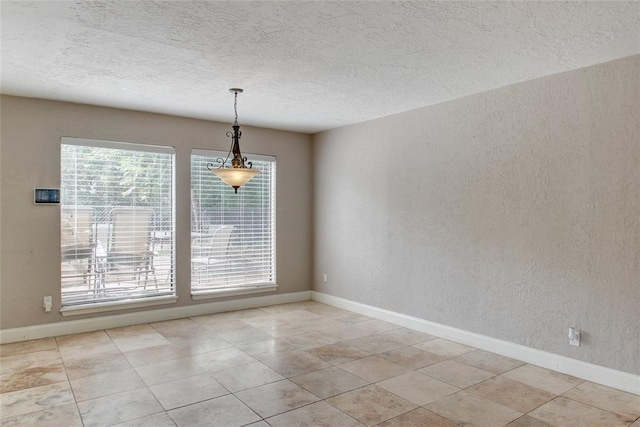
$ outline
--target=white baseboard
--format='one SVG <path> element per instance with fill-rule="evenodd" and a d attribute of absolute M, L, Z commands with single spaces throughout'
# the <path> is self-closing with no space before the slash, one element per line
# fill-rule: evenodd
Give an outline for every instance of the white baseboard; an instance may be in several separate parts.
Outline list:
<path fill-rule="evenodd" d="M 590 381 L 596 383 L 628 392 L 640 395 L 640 376 L 608 368 L 506 341 L 474 333 L 414 317 L 344 299 L 315 291 L 311 291 L 311 298 L 316 301 L 412 329 L 447 339 L 526 362 L 535 365 Z"/>
<path fill-rule="evenodd" d="M 185 306 L 143 311 L 139 312 L 60 322 L 16 328 L 0 330 L 0 344 L 34 339 L 79 333 L 137 324 L 169 320 L 207 314 L 261 307 L 273 305 L 311 300 L 311 291 L 296 292 L 253 297 Z"/>

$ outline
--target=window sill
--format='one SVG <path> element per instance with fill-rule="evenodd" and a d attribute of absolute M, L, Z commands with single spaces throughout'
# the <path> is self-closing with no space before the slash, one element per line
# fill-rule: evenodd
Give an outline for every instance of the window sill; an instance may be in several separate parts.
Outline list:
<path fill-rule="evenodd" d="M 195 300 L 223 298 L 227 297 L 259 293 L 272 292 L 277 290 L 278 286 L 274 284 L 269 285 L 264 285 L 249 287 L 244 286 L 242 287 L 233 287 L 221 289 L 217 289 L 197 291 L 192 292 L 192 299 Z"/>
<path fill-rule="evenodd" d="M 178 302 L 178 296 L 169 295 L 171 296 L 166 296 L 146 298 L 139 300 L 123 301 L 105 302 L 101 303 L 87 304 L 67 306 L 63 306 L 60 311 L 63 316 L 71 316 L 127 309 L 160 305 L 171 304 Z"/>

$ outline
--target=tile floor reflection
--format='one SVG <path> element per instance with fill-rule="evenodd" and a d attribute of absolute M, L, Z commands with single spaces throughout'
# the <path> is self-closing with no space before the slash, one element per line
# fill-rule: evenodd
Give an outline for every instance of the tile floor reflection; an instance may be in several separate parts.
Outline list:
<path fill-rule="evenodd" d="M 0 345 L 0 425 L 5 426 L 36 425 L 61 426 L 225 426 L 284 427 L 307 426 L 346 427 L 369 426 L 521 426 L 627 426 L 640 427 L 640 397 L 528 364 L 316 302 L 302 302 L 139 325 L 10 344 Z"/>

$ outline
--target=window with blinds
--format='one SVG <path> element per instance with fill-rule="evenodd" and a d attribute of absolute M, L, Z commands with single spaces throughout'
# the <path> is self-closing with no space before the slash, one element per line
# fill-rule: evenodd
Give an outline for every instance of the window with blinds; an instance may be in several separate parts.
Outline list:
<path fill-rule="evenodd" d="M 217 166 L 216 159 L 225 157 L 227 153 L 201 150 L 193 150 L 191 158 L 191 278 L 192 293 L 194 296 L 225 291 L 245 291 L 271 288 L 275 287 L 275 173 L 276 163 L 274 157 L 253 155 L 249 156 L 254 168 L 260 171 L 249 183 L 241 187 L 236 195 L 233 189 L 207 169 L 207 164 L 212 163 Z"/>
<path fill-rule="evenodd" d="M 175 295 L 174 266 L 174 148 L 78 139 L 62 138 L 61 151 L 61 304 L 66 307 L 100 303 L 138 301 L 155 297 Z"/>

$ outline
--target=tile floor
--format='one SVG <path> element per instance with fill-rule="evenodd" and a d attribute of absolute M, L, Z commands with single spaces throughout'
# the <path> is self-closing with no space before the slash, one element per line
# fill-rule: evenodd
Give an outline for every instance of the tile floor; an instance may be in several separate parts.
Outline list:
<path fill-rule="evenodd" d="M 640 396 L 629 394 L 497 355 L 322 304 L 311 301 L 168 321 L 3 345 L 0 349 L 0 422 L 3 426 L 26 425 L 69 426 L 290 426 L 490 426 L 534 427 L 543 426 L 640 426 Z"/>

